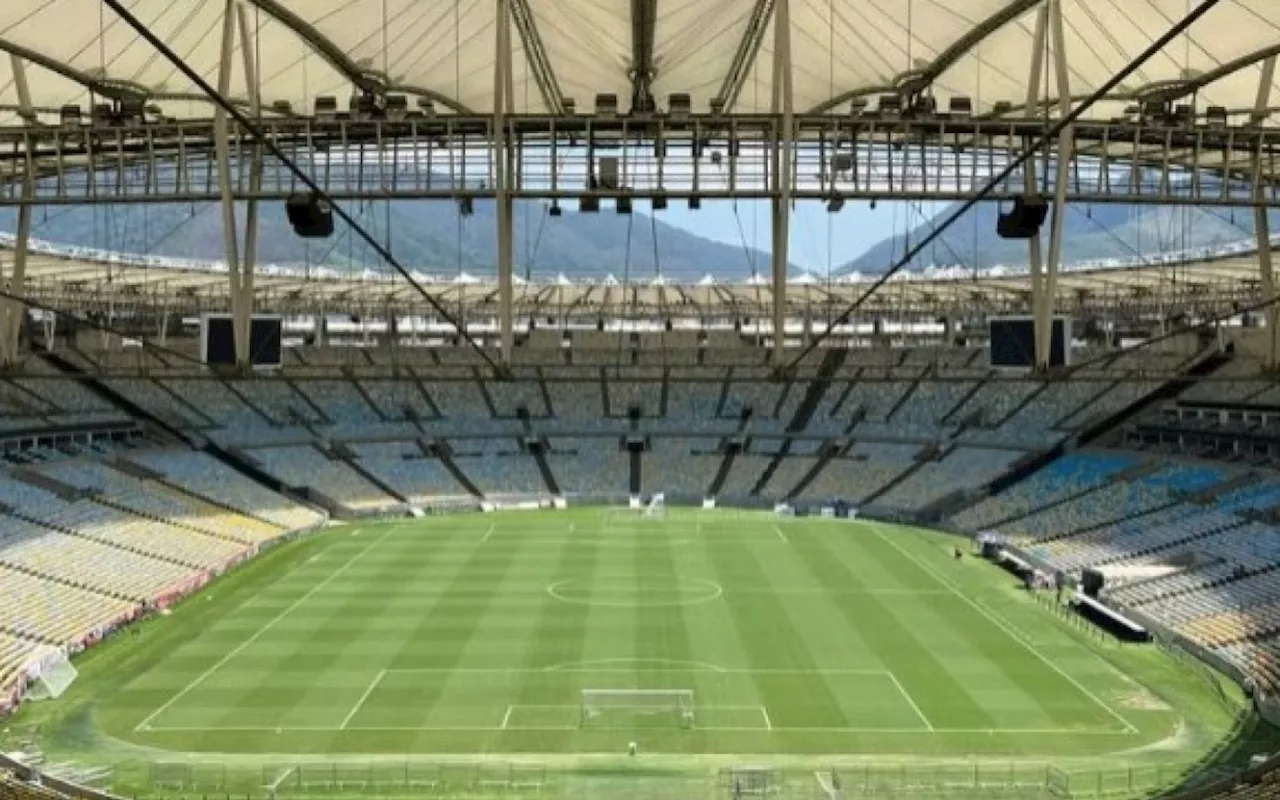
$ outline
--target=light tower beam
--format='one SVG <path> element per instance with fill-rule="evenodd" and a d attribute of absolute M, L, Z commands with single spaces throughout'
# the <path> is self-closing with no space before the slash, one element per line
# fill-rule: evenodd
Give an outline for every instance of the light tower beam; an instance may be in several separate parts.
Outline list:
<path fill-rule="evenodd" d="M 631 0 L 630 6 L 632 51 L 629 71 L 632 90 L 631 113 L 636 114 L 648 114 L 656 111 L 656 104 L 652 91 L 653 81 L 656 75 L 655 52 L 655 37 L 658 0 Z"/>
<path fill-rule="evenodd" d="M 780 120 L 780 130 L 774 150 L 773 181 L 771 200 L 772 240 L 771 242 L 773 361 L 777 367 L 783 365 L 785 358 L 785 329 L 789 235 L 792 181 L 792 159 L 794 128 L 794 106 L 791 49 L 790 0 L 777 0 L 774 13 L 774 48 L 772 102 L 772 111 Z"/>
<path fill-rule="evenodd" d="M 1262 301 L 1266 303 L 1265 309 L 1267 350 L 1266 369 L 1273 370 L 1280 366 L 1280 310 L 1277 306 L 1277 297 L 1268 209 L 1265 203 L 1265 183 L 1262 176 L 1263 162 L 1263 148 L 1260 142 L 1254 154 L 1251 175 L 1254 204 L 1255 234 L 1258 252 Z M 1277 55 L 1271 55 L 1263 61 L 1255 103 L 1251 118 L 1251 124 L 1259 125 L 1266 119 L 1276 72 Z"/>
<path fill-rule="evenodd" d="M 1032 296 L 1034 363 L 1035 369 L 1041 369 L 1041 312 L 1045 280 L 1040 233 L 1038 229 L 1028 240 L 1028 265 Z M 1039 8 L 1036 15 L 1026 97 L 1026 108 L 1037 110 L 1040 106 L 1041 85 L 1047 46 L 1050 6 L 1048 1 Z M 1033 151 L 1024 163 L 1024 190 L 1027 198 L 1038 196 L 1037 152 Z M 1044 365 L 1049 361 L 1046 357 Z"/>
<path fill-rule="evenodd" d="M 1073 157 L 1074 131 L 1070 124 L 1060 130 L 1057 141 L 1055 188 L 1052 210 L 1049 252 L 1044 274 L 1038 283 L 1033 282 L 1033 294 L 1037 284 L 1041 292 L 1037 303 L 1033 296 L 1033 327 L 1035 342 L 1035 368 L 1040 372 L 1049 368 L 1052 348 L 1054 308 L 1058 275 L 1061 264 L 1065 220 L 1067 213 L 1067 191 Z M 1050 0 L 1047 9 L 1049 45 L 1052 53 L 1060 118 L 1065 119 L 1071 112 L 1071 101 L 1069 67 L 1066 58 L 1062 0 Z M 1063 347 L 1070 347 L 1069 340 Z"/>
<path fill-rule="evenodd" d="M 508 141 L 507 114 L 511 110 L 513 77 L 510 29 L 511 14 L 510 0 L 496 0 L 493 132 L 493 165 L 496 211 L 497 267 L 499 292 L 500 362 L 508 366 L 512 361 L 514 345 L 513 271 L 513 243 L 514 205 L 511 192 L 513 160 Z"/>
<path fill-rule="evenodd" d="M 233 334 L 236 368 L 246 371 L 250 368 L 250 351 L 247 333 L 249 326 L 249 313 L 243 302 L 240 274 L 240 247 L 231 174 L 229 121 L 226 109 L 218 105 L 214 111 L 214 137 L 216 169 L 221 203 L 224 258 L 227 266 L 229 287 L 228 294 L 233 320 Z M 234 59 L 234 47 L 237 30 L 236 14 L 237 0 L 225 0 L 220 55 L 217 79 L 217 93 L 223 97 L 229 97 Z"/>
<path fill-rule="evenodd" d="M 264 162 L 262 144 L 255 139 L 251 147 L 250 180 L 250 196 L 246 204 L 246 225 L 239 291 L 240 314 L 235 318 L 236 327 L 234 333 L 238 348 L 241 341 L 245 343 L 247 358 L 246 366 L 251 367 L 252 354 L 249 350 L 251 339 L 251 322 L 255 304 L 254 285 L 259 227 L 259 203 L 258 196 L 261 190 Z M 247 92 L 251 115 L 256 120 L 261 119 L 261 99 L 255 49 L 252 45 L 247 7 L 242 3 L 237 3 L 237 13 Z M 240 365 L 240 352 L 237 348 L 237 361 Z"/>
<path fill-rule="evenodd" d="M 35 165 L 31 156 L 32 144 L 29 138 L 23 149 L 25 161 L 21 195 L 22 203 L 19 207 L 10 286 L 11 292 L 18 297 L 24 294 L 25 276 L 29 250 L 33 208 L 31 203 L 35 189 Z M 0 330 L 0 363 L 7 367 L 16 364 L 18 359 L 20 330 L 26 306 L 15 300 L 8 300 L 3 307 L 3 326 Z M 26 74 L 24 61 L 11 53 L 10 59 L 19 107 L 19 114 L 25 119 L 29 117 L 34 118 L 35 111 Z"/>

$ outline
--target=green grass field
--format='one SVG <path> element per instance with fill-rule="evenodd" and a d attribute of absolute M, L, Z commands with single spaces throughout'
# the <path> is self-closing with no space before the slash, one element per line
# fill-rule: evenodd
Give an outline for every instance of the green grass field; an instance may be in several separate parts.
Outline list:
<path fill-rule="evenodd" d="M 777 519 L 772 514 L 673 510 L 666 520 L 644 520 L 617 510 L 584 509 L 566 512 L 490 514 L 341 527 L 278 548 L 160 618 L 86 656 L 81 680 L 62 701 L 28 708 L 17 721 L 44 722 L 49 747 L 83 759 L 95 753 L 161 759 L 186 754 L 350 757 L 377 754 L 536 754 L 551 760 L 582 754 L 620 754 L 635 741 L 643 757 L 701 760 L 720 754 L 803 762 L 840 756 L 1043 759 L 1051 761 L 1190 764 L 1227 738 L 1233 714 L 1202 674 L 1149 647 L 1123 647 L 1093 639 L 1017 590 L 1014 578 L 977 559 L 953 560 L 949 536 L 875 523 Z M 693 724 L 676 714 L 604 710 L 582 717 L 582 689 L 683 689 L 694 693 Z"/>

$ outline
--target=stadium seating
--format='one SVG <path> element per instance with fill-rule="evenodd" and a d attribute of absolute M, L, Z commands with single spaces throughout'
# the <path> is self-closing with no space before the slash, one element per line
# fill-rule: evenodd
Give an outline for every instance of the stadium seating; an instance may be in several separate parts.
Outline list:
<path fill-rule="evenodd" d="M 309 489 L 346 508 L 356 511 L 387 509 L 401 502 L 383 491 L 344 461 L 331 457 L 310 446 L 262 447 L 248 451 L 249 455 L 267 471 L 287 486 Z"/>
<path fill-rule="evenodd" d="M 171 378 L 159 381 L 161 385 L 180 398 L 188 405 L 197 408 L 219 427 L 237 429 L 266 427 L 271 424 L 269 420 L 248 405 L 222 382 L 215 379 Z"/>
<path fill-rule="evenodd" d="M 47 527 L 15 518 L 8 518 L 0 542 L 0 563 L 50 579 L 142 603 L 178 591 L 199 573 L 189 565 L 165 559 L 121 545 L 105 543 L 99 539 L 59 532 Z"/>
<path fill-rule="evenodd" d="M 1026 480 L 1020 481 L 1008 489 L 956 514 L 951 520 L 952 524 L 965 530 L 983 530 L 1002 521 L 1018 517 L 1101 485 L 1110 477 L 1136 464 L 1135 458 L 1126 454 L 1105 452 L 1093 453 L 1073 453 L 1058 459 Z"/>
<path fill-rule="evenodd" d="M 380 422 L 382 418 L 372 406 L 367 402 L 353 382 L 341 380 L 300 380 L 295 382 L 298 392 L 309 400 L 311 405 L 320 411 L 326 419 L 341 427 L 360 427 Z"/>
<path fill-rule="evenodd" d="M 621 449 L 617 437 L 590 438 L 578 437 L 554 437 L 550 439 L 551 450 L 545 458 L 563 494 L 626 495 L 630 490 L 630 455 Z"/>
<path fill-rule="evenodd" d="M 425 454 L 416 442 L 402 441 L 357 443 L 350 446 L 357 456 L 356 464 L 375 479 L 412 503 L 425 503 L 438 498 L 466 495 L 466 489 L 461 486 L 439 459 Z"/>
<path fill-rule="evenodd" d="M 679 438 L 664 437 L 653 441 L 652 449 L 643 455 L 641 471 L 641 487 L 644 494 L 661 493 L 700 496 L 708 493 L 724 458 L 716 452 L 717 439 Z"/>
<path fill-rule="evenodd" d="M 283 531 L 294 531 L 313 527 L 325 520 L 321 513 L 286 498 L 205 453 L 174 449 L 162 449 L 129 454 L 130 460 L 163 476 L 167 482 L 193 495 L 249 518 L 261 520 Z"/>
<path fill-rule="evenodd" d="M 453 460 L 458 469 L 488 498 L 508 494 L 545 494 L 549 491 L 533 456 L 520 450 L 516 439 L 476 439 L 462 442 L 456 445 Z"/>
<path fill-rule="evenodd" d="M 1004 473 L 1026 453 L 1017 450 L 988 449 L 973 447 L 957 447 L 940 460 L 927 462 L 914 472 L 875 500 L 875 505 L 906 510 L 914 510 L 924 508 L 953 493 L 974 490 Z"/>
<path fill-rule="evenodd" d="M 425 394 L 416 380 L 405 379 L 401 380 L 362 380 L 357 382 L 359 388 L 363 389 L 383 418 L 390 420 L 404 420 L 412 417 L 421 418 L 431 418 L 437 416 L 437 412 L 430 404 Z"/>
<path fill-rule="evenodd" d="M 856 505 L 861 505 L 904 473 L 913 465 L 921 450 L 920 445 L 860 442 L 843 455 L 831 460 L 802 493 L 801 497 L 812 500 L 842 498 Z"/>
<path fill-rule="evenodd" d="M 4 596 L 7 602 L 0 606 L 0 631 L 7 631 L 30 640 L 60 646 L 73 646 L 116 622 L 133 614 L 139 608 L 134 602 L 92 590 L 57 582 L 6 567 L 0 567 L 0 583 L 4 588 Z"/>

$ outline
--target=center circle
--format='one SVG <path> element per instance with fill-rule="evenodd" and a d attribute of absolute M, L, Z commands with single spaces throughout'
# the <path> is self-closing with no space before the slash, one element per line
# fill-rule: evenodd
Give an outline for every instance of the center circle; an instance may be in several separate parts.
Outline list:
<path fill-rule="evenodd" d="M 612 580 L 608 579 L 572 578 L 551 583 L 546 590 L 550 596 L 562 602 L 581 605 L 628 608 L 686 606 L 714 601 L 723 595 L 723 587 L 718 583 L 704 579 L 652 578 Z"/>

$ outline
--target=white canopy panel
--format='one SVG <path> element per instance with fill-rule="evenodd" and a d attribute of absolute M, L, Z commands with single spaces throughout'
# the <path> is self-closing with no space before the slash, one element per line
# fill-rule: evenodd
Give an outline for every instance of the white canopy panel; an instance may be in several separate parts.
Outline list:
<path fill-rule="evenodd" d="M 432 99 L 438 109 L 487 113 L 493 110 L 497 8 L 511 8 L 512 111 L 545 114 L 567 96 L 588 110 L 599 92 L 616 94 L 623 111 L 630 107 L 635 66 L 649 63 L 652 94 L 661 109 L 670 93 L 690 93 L 695 111 L 705 111 L 717 95 L 730 98 L 730 111 L 768 112 L 773 92 L 774 22 L 778 0 L 405 0 L 235 0 L 245 6 L 245 39 L 237 27 L 230 94 L 243 103 L 248 97 L 242 49 L 246 40 L 258 62 L 257 81 L 265 104 L 287 100 L 296 112 L 310 112 L 316 96 L 335 95 L 343 107 L 358 82 Z M 915 74 L 930 80 L 940 101 L 962 94 L 982 113 L 1002 101 L 1025 106 L 1038 10 L 1047 0 L 788 0 L 795 111 L 844 111 L 851 96 L 879 94 Z M 14 124 L 18 110 L 51 113 L 63 104 L 90 105 L 92 96 L 124 91 L 142 95 L 172 117 L 209 116 L 198 88 L 99 0 L 5 0 L 0 6 L 0 61 L 0 123 Z M 1133 76 L 1116 102 L 1182 81 L 1204 82 L 1194 101 L 1243 113 L 1254 108 L 1264 59 L 1280 50 L 1280 26 L 1272 0 L 1225 0 Z M 1195 0 L 1061 0 L 1072 96 L 1083 96 L 1098 86 L 1196 5 Z M 225 0 L 129 0 L 126 6 L 212 84 L 217 81 Z M 1103 103 L 1095 115 L 1115 116 L 1115 105 Z M 1058 93 L 1053 80 L 1042 87 L 1050 97 Z"/>

